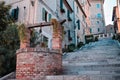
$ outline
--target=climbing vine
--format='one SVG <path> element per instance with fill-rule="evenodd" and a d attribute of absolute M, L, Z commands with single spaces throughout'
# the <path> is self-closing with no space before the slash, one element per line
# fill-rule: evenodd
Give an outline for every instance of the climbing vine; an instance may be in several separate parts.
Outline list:
<path fill-rule="evenodd" d="M 26 29 L 24 24 L 20 24 L 18 27 L 18 32 L 20 40 L 21 41 L 23 42 L 26 38 Z"/>
<path fill-rule="evenodd" d="M 56 19 L 52 19 L 51 21 L 54 25 L 53 26 L 53 33 L 54 31 L 56 34 L 57 31 L 58 26 L 57 28 L 58 25 L 58 21 L 57 23 Z"/>

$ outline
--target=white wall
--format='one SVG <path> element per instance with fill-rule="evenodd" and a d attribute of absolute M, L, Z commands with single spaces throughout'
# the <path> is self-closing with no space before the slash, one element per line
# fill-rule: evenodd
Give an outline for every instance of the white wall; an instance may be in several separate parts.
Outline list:
<path fill-rule="evenodd" d="M 90 9 L 91 13 L 90 11 L 91 15 L 91 18 L 90 16 L 91 22 L 92 34 L 106 33 L 105 32 L 105 26 L 104 22 L 105 24 L 104 16 L 103 5 L 102 0 L 100 1 L 101 0 L 97 1 L 91 1 L 91 5 Z M 97 14 L 100 13 L 102 17 L 101 18 L 97 18 Z M 100 8 L 95 7 L 97 6 L 95 5 L 100 4 Z M 99 27 L 100 31 L 98 33 L 98 29 Z M 99 22 L 99 23 L 98 24 L 98 22 Z"/>
<path fill-rule="evenodd" d="M 78 8 L 78 14 L 77 11 L 77 6 L 79 6 L 75 3 L 77 2 L 73 3 L 75 4 L 75 19 L 76 29 L 77 33 L 76 33 L 78 37 L 79 35 L 79 40 L 78 41 L 85 43 L 85 31 L 86 25 L 86 21 L 83 21 L 83 15 L 85 18 L 85 16 L 79 7 Z M 80 30 L 78 30 L 78 27 L 76 22 L 78 21 L 76 20 L 80 20 Z M 76 44 L 77 44 L 77 43 L 76 42 Z"/>

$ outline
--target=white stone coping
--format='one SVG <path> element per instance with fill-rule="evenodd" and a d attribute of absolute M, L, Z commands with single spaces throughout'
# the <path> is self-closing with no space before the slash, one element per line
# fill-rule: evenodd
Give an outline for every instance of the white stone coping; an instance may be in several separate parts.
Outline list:
<path fill-rule="evenodd" d="M 58 54 L 59 53 L 60 55 L 60 50 L 56 50 L 52 49 L 51 50 L 47 48 L 21 48 L 23 49 L 19 49 L 15 52 L 18 54 L 18 53 L 22 53 L 25 52 L 23 53 L 34 52 L 41 52 L 50 53 L 54 53 Z"/>
<path fill-rule="evenodd" d="M 10 74 L 3 76 L 5 77 L 0 78 L 0 80 L 5 80 L 9 77 L 15 73 L 16 72 L 13 72 L 9 73 Z"/>

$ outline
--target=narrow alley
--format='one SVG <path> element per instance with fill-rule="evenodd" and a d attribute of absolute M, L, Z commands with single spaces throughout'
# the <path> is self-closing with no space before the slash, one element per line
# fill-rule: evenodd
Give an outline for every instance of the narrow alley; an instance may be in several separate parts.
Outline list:
<path fill-rule="evenodd" d="M 102 39 L 97 42 L 88 44 L 83 47 L 79 50 L 74 52 L 65 54 L 63 57 L 64 74 L 67 75 L 86 75 L 90 77 L 90 80 L 120 80 L 120 47 L 117 42 L 117 41 L 111 39 L 105 38 L 107 39 Z"/>

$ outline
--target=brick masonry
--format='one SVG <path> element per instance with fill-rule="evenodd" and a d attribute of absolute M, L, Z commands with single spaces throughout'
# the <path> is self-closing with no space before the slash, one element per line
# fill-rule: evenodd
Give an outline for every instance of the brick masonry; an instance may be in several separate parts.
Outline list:
<path fill-rule="evenodd" d="M 30 47 L 30 30 L 27 28 L 25 28 L 25 33 L 26 31 L 24 38 L 25 36 L 24 40 L 20 39 L 20 48 L 23 48 Z"/>
<path fill-rule="evenodd" d="M 24 41 L 21 41 L 20 48 L 16 53 L 17 53 L 17 57 L 16 74 L 16 79 L 19 80 L 46 80 L 44 79 L 46 75 L 57 75 L 62 73 L 62 34 L 61 29 L 62 31 L 60 23 L 55 19 L 52 19 L 51 21 L 53 24 L 53 32 L 52 45 L 52 49 L 54 50 L 50 50 L 45 48 L 30 48 L 30 30 L 28 29 L 26 29 L 26 35 Z"/>
<path fill-rule="evenodd" d="M 53 26 L 53 32 L 52 45 L 52 49 L 60 50 L 60 53 L 62 53 L 62 29 L 61 25 L 56 19 L 52 19 L 51 21 L 54 25 Z"/>
<path fill-rule="evenodd" d="M 62 58 L 60 53 L 59 52 L 61 51 L 55 50 L 44 49 L 42 48 L 43 49 L 39 48 L 40 49 L 34 48 L 25 48 L 23 49 L 19 49 L 17 52 L 17 58 L 16 73 L 16 79 L 19 80 L 39 80 L 39 79 L 41 80 L 44 76 L 49 75 L 57 75 L 62 73 Z"/>

